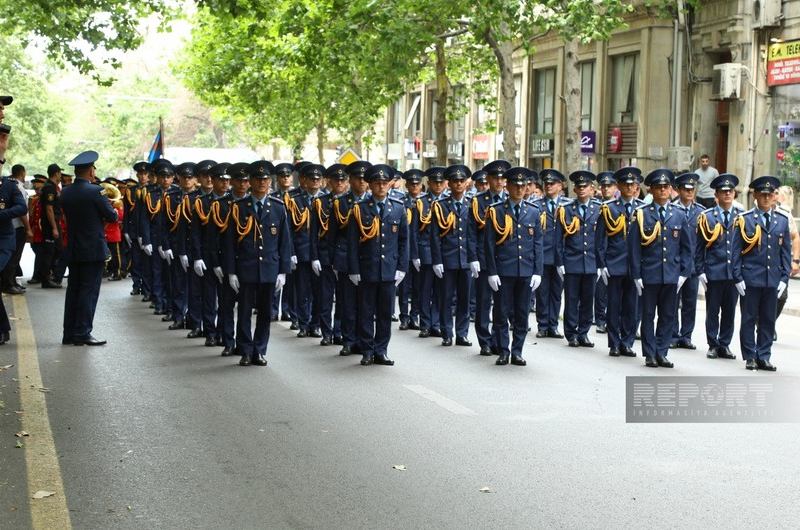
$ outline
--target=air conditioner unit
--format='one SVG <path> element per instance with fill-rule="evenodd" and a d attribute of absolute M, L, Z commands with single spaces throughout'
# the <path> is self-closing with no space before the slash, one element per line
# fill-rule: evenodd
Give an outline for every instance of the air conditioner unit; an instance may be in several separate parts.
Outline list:
<path fill-rule="evenodd" d="M 694 160 L 691 147 L 687 146 L 676 146 L 667 148 L 668 164 L 668 168 L 678 171 L 684 171 L 691 170 Z"/>
<path fill-rule="evenodd" d="M 737 63 L 723 63 L 714 65 L 712 79 L 712 91 L 711 100 L 734 100 L 741 98 L 741 77 L 742 65 Z"/>
<path fill-rule="evenodd" d="M 755 0 L 753 3 L 753 28 L 763 28 L 776 27 L 780 26 L 781 21 L 783 17 L 782 12 L 782 5 L 781 0 Z"/>

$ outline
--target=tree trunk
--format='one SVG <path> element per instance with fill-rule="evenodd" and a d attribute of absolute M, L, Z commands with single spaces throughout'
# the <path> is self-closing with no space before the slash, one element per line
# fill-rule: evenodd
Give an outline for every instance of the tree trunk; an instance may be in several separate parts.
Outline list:
<path fill-rule="evenodd" d="M 513 43 L 509 41 L 497 42 L 491 28 L 486 31 L 485 37 L 497 60 L 501 83 L 500 87 L 501 91 L 500 103 L 501 129 L 503 133 L 503 157 L 515 166 L 519 164 L 517 156 L 518 145 L 516 138 L 516 91 L 513 72 Z M 500 34 L 507 34 L 507 24 L 501 21 Z"/>
<path fill-rule="evenodd" d="M 358 129 L 353 132 L 353 147 L 352 147 L 354 151 L 358 156 L 363 158 L 363 129 Z"/>
<path fill-rule="evenodd" d="M 443 40 L 439 40 L 436 44 L 436 75 L 437 83 L 435 100 L 437 104 L 436 114 L 434 124 L 436 135 L 437 159 L 437 165 L 443 166 L 447 166 L 447 125 L 446 114 L 449 91 L 449 82 L 446 69 L 445 44 Z"/>
<path fill-rule="evenodd" d="M 324 146 L 326 135 L 326 131 L 325 126 L 324 117 L 320 117 L 316 126 L 318 156 L 319 164 L 324 164 Z"/>
<path fill-rule="evenodd" d="M 565 62 L 564 73 L 565 96 L 563 100 L 565 107 L 565 132 L 564 136 L 565 148 L 565 160 L 562 166 L 565 174 L 582 169 L 581 158 L 581 132 L 582 128 L 581 117 L 581 103 L 582 105 L 580 66 L 578 62 L 578 40 L 569 40 L 564 43 Z"/>
<path fill-rule="evenodd" d="M 218 148 L 226 148 L 225 134 L 223 128 L 213 124 L 213 131 L 216 141 Z"/>

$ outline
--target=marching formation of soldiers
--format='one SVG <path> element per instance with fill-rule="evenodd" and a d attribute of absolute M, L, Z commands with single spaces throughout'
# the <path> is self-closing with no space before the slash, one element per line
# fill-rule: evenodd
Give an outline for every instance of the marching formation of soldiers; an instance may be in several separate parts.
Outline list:
<path fill-rule="evenodd" d="M 669 348 L 697 349 L 692 340 L 699 284 L 706 292 L 708 358 L 736 359 L 730 348 L 737 300 L 741 299 L 740 349 L 747 369 L 776 370 L 770 361 L 778 297 L 785 291 L 791 269 L 790 216 L 774 207 L 777 179 L 766 175 L 751 182 L 756 206 L 747 212 L 733 205 L 737 176 L 723 173 L 710 184 L 716 191 L 716 207 L 705 209 L 693 201 L 698 175 L 659 169 L 645 175 L 635 166 L 597 175 L 581 170 L 566 176 L 553 168 L 538 172 L 497 159 L 474 173 L 465 164 L 401 172 L 389 166 L 361 161 L 324 167 L 318 164 L 218 163 L 210 160 L 176 165 L 162 159 L 134 164 L 137 178 L 122 182 L 124 256 L 133 284 L 132 295 L 141 295 L 172 329 L 189 329 L 188 338 L 204 339 L 207 347 L 221 347 L 222 356 L 239 355 L 239 364 L 265 366 L 271 321 L 287 320 L 298 337 L 318 337 L 322 346 L 339 345 L 339 355 L 360 354 L 362 364 L 394 365 L 388 350 L 394 320 L 401 330 L 417 330 L 420 338 L 440 337 L 442 346 L 472 347 L 468 329 L 473 325 L 480 355 L 496 357 L 496 365 L 526 365 L 523 349 L 529 328 L 529 314 L 535 307 L 538 338 L 565 339 L 569 347 L 595 347 L 588 334 L 592 326 L 607 336 L 609 356 L 637 357 L 633 342 L 639 338 L 647 367 L 671 367 Z M 573 182 L 574 198 L 565 197 L 566 180 Z M 640 199 L 643 183 L 652 197 L 646 202 Z M 558 329 L 563 301 L 563 333 Z"/>

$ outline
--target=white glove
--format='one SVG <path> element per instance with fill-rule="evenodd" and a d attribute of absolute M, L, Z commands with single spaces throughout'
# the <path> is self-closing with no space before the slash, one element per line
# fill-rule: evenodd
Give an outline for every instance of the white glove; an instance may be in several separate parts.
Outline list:
<path fill-rule="evenodd" d="M 292 255 L 294 256 L 291 256 L 291 270 L 295 270 L 298 262 L 296 255 Z"/>
<path fill-rule="evenodd" d="M 224 275 L 221 267 L 215 267 L 214 266 L 213 271 L 219 282 L 220 284 L 221 282 L 222 284 Z"/>
<path fill-rule="evenodd" d="M 238 294 L 240 285 L 239 282 L 238 278 L 236 274 L 229 274 L 229 283 L 232 289 Z"/>
<path fill-rule="evenodd" d="M 435 264 L 437 265 L 433 265 L 433 271 L 436 276 L 441 279 L 443 276 L 444 269 L 443 264 Z"/>
<path fill-rule="evenodd" d="M 541 282 L 541 276 L 539 275 L 533 275 L 531 278 L 530 286 L 532 290 L 533 291 L 534 291 L 540 286 Z"/>
<path fill-rule="evenodd" d="M 780 281 L 778 285 L 777 292 L 777 296 L 780 297 L 786 289 L 787 285 L 784 281 Z"/>
<path fill-rule="evenodd" d="M 406 274 L 405 272 L 401 271 L 396 271 L 395 276 L 395 285 L 398 286 L 403 280 Z"/>
<path fill-rule="evenodd" d="M 497 275 L 490 275 L 487 280 L 490 287 L 494 292 L 498 291 L 501 285 L 501 281 L 499 276 Z"/>
<path fill-rule="evenodd" d="M 128 233 L 125 233 L 124 236 L 126 241 L 131 248 L 133 246 L 131 237 L 130 236 Z"/>
<path fill-rule="evenodd" d="M 699 282 L 700 282 L 702 286 L 704 291 L 708 290 L 707 289 L 707 284 L 708 282 L 707 277 L 705 273 L 703 273 L 698 276 Z"/>
<path fill-rule="evenodd" d="M 144 248 L 143 243 L 142 237 L 140 235 L 137 239 L 139 246 L 142 250 Z"/>
<path fill-rule="evenodd" d="M 643 285 L 644 287 L 643 280 L 640 278 L 634 280 L 635 285 L 637 290 L 638 296 L 641 296 L 643 292 Z"/>
<path fill-rule="evenodd" d="M 610 275 L 609 271 L 607 267 L 603 267 L 601 271 L 601 278 L 604 284 L 608 286 L 608 282 Z"/>
<path fill-rule="evenodd" d="M 602 270 L 601 268 L 597 268 L 597 280 L 600 280 L 602 276 Z"/>
<path fill-rule="evenodd" d="M 354 285 L 357 287 L 361 279 L 360 276 L 360 274 L 351 274 L 350 273 L 349 278 Z"/>
<path fill-rule="evenodd" d="M 687 278 L 682 276 L 679 276 L 679 278 L 677 286 L 677 291 L 678 293 L 685 282 Z"/>
<path fill-rule="evenodd" d="M 179 257 L 182 268 L 183 266 L 184 271 L 188 271 L 189 262 L 188 257 L 187 255 L 180 255 Z"/>
<path fill-rule="evenodd" d="M 166 257 L 162 246 L 158 246 L 157 249 L 157 250 L 159 254 L 162 259 L 166 259 Z"/>
<path fill-rule="evenodd" d="M 281 290 L 284 285 L 285 285 L 286 279 L 286 274 L 280 273 L 282 274 L 278 274 L 276 279 L 275 286 L 275 290 L 277 291 Z"/>
<path fill-rule="evenodd" d="M 204 271 L 206 270 L 206 266 L 203 260 L 202 259 L 198 259 L 193 262 L 193 267 L 194 271 L 197 275 L 201 277 L 204 275 Z"/>
<path fill-rule="evenodd" d="M 319 260 L 315 260 L 311 262 L 311 267 L 313 272 L 318 276 L 320 276 L 321 272 L 321 263 Z"/>
<path fill-rule="evenodd" d="M 474 278 L 478 278 L 481 270 L 480 267 L 480 263 L 477 261 L 473 261 L 475 262 L 470 262 L 470 266 L 473 279 Z"/>
<path fill-rule="evenodd" d="M 419 272 L 420 270 L 421 265 L 421 261 L 419 259 L 415 259 L 411 261 L 415 269 Z"/>
<path fill-rule="evenodd" d="M 171 249 L 168 249 L 164 251 L 164 256 L 166 261 L 168 265 L 171 265 L 171 263 L 174 257 Z"/>
<path fill-rule="evenodd" d="M 560 278 L 563 280 L 565 273 L 565 268 L 564 266 L 560 266 L 557 268 L 557 272 Z"/>
<path fill-rule="evenodd" d="M 148 256 L 152 256 L 152 245 L 150 244 L 148 244 L 141 247 L 144 253 Z"/>
<path fill-rule="evenodd" d="M 738 282 L 740 283 L 735 284 L 735 286 L 740 295 L 740 296 L 744 297 L 745 295 L 746 289 L 746 285 L 744 281 Z"/>

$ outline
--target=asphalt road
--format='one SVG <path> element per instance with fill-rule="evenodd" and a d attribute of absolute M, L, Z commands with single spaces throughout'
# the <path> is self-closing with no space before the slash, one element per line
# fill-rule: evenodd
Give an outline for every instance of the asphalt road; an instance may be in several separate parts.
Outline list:
<path fill-rule="evenodd" d="M 779 373 L 746 372 L 743 361 L 706 360 L 705 349 L 671 351 L 674 370 L 645 368 L 642 358 L 608 358 L 604 335 L 592 334 L 596 348 L 568 348 L 565 341 L 530 337 L 525 349 L 528 367 L 496 366 L 474 348 L 440 346 L 438 339 L 419 339 L 414 331 L 394 331 L 389 351 L 397 365 L 361 367 L 357 356 L 339 357 L 337 347 L 320 347 L 317 339 L 297 339 L 284 323 L 273 324 L 267 367 L 242 367 L 182 331 L 170 331 L 139 298 L 130 296 L 127 281 L 104 284 L 93 334 L 110 342 L 97 348 L 60 345 L 63 292 L 29 287 L 23 303 L 13 300 L 16 317 L 11 343 L 0 347 L 0 365 L 17 364 L 0 373 L 0 528 L 43 527 L 35 511 L 61 498 L 73 528 L 575 528 L 598 527 L 794 527 L 800 519 L 796 480 L 800 473 L 800 427 L 796 424 L 630 424 L 625 422 L 625 377 L 639 375 L 730 375 L 765 380 L 778 376 L 800 377 L 800 318 L 782 316 L 772 359 Z M 32 385 L 19 360 L 37 356 L 61 484 L 50 499 L 29 500 L 41 480 L 31 448 L 38 431 L 20 439 L 14 437 L 29 411 L 20 409 L 20 391 Z M 29 314 L 36 348 L 17 352 L 18 336 Z M 702 301 L 693 342 L 703 345 Z M 800 301 L 800 282 L 791 282 L 794 299 Z M 21 439 L 27 448 L 13 448 Z"/>

